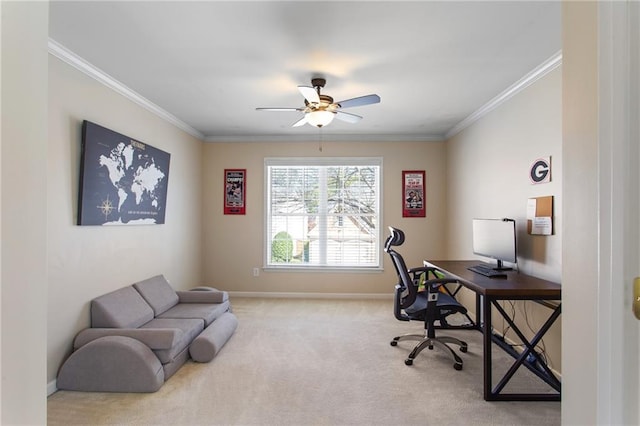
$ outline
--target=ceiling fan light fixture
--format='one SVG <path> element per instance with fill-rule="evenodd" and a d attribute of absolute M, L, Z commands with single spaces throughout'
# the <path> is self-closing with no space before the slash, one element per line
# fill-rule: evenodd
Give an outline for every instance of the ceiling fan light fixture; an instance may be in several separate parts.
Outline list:
<path fill-rule="evenodd" d="M 300 108 L 295 107 L 281 108 L 256 108 L 257 110 L 278 111 L 292 111 L 303 112 L 304 116 L 291 125 L 294 127 L 300 127 L 307 123 L 314 127 L 321 128 L 331 123 L 334 118 L 350 123 L 357 123 L 362 117 L 358 115 L 341 111 L 346 108 L 368 105 L 380 102 L 380 97 L 374 94 L 348 99 L 335 103 L 333 97 L 320 93 L 320 89 L 323 88 L 326 82 L 324 78 L 312 78 L 312 86 L 297 86 L 304 99 L 304 107 Z"/>
<path fill-rule="evenodd" d="M 317 110 L 306 113 L 305 117 L 308 123 L 319 128 L 323 127 L 330 123 L 335 118 L 335 113 L 330 111 L 324 110 Z"/>

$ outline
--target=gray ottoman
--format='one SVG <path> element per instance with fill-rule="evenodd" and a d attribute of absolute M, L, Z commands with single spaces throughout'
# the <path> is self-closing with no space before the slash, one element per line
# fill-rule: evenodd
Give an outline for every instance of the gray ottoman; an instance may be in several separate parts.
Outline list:
<path fill-rule="evenodd" d="M 230 312 L 226 312 L 209 325 L 191 344 L 189 350 L 192 359 L 197 362 L 208 362 L 212 360 L 229 339 L 236 329 L 238 322 L 237 318 Z"/>

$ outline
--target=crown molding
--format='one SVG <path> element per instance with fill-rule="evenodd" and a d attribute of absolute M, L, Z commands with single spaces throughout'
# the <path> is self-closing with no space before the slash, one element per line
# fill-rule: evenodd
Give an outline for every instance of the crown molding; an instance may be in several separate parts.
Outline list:
<path fill-rule="evenodd" d="M 48 39 L 48 50 L 50 54 L 63 61 L 108 87 L 121 95 L 189 134 L 203 141 L 205 136 L 197 130 L 131 89 L 124 84 L 97 68 L 51 38 Z"/>
<path fill-rule="evenodd" d="M 562 51 L 560 51 L 456 125 L 443 135 L 435 135 L 431 134 L 423 135 L 367 134 L 325 134 L 320 137 L 316 134 L 310 135 L 293 135 L 289 134 L 273 135 L 250 135 L 242 136 L 206 135 L 202 133 L 131 89 L 124 84 L 97 68 L 51 38 L 48 39 L 48 49 L 49 53 L 110 88 L 135 103 L 189 134 L 205 142 L 284 142 L 288 141 L 305 142 L 347 142 L 352 141 L 385 142 L 393 141 L 430 142 L 447 140 L 471 125 L 508 100 L 562 64 Z"/>
<path fill-rule="evenodd" d="M 465 129 L 514 96 L 562 64 L 562 51 L 559 51 L 551 57 L 518 81 L 463 120 L 446 133 L 445 138 L 448 139 Z"/>
<path fill-rule="evenodd" d="M 444 135 L 425 135 L 403 134 L 321 134 L 316 133 L 314 134 L 300 134 L 294 135 L 288 134 L 266 135 L 224 136 L 206 136 L 203 142 L 214 143 L 253 142 L 354 142 L 438 142 L 446 140 Z"/>
<path fill-rule="evenodd" d="M 319 142 L 319 134 L 299 135 L 284 134 L 276 135 L 261 135 L 229 136 L 205 135 L 168 112 L 85 60 L 50 37 L 48 43 L 48 50 L 50 54 L 70 65 L 135 103 L 191 135 L 205 142 L 285 142 L 289 141 L 302 142 Z M 427 142 L 444 140 L 444 135 L 411 135 L 379 134 L 323 134 L 321 137 L 322 141 L 331 142 L 365 141 L 370 142 L 409 141 L 420 141 Z"/>

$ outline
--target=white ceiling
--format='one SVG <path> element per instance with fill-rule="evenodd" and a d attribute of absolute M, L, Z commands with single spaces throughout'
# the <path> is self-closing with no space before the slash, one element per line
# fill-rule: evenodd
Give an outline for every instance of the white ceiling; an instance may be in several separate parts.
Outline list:
<path fill-rule="evenodd" d="M 522 1 L 470 2 L 257 1 L 145 2 L 53 1 L 50 5 L 50 39 L 169 114 L 191 132 L 209 141 L 238 140 L 294 140 L 317 139 L 320 131 L 325 140 L 349 140 L 357 138 L 397 140 L 423 140 L 442 139 L 538 67 L 557 56 L 561 49 L 561 29 L 560 2 Z M 381 103 L 346 110 L 365 117 L 356 124 L 335 121 L 321 130 L 306 125 L 295 129 L 290 126 L 302 116 L 299 112 L 256 112 L 255 107 L 304 107 L 297 85 L 308 85 L 315 75 L 328 79 L 323 92 L 337 101 L 373 93 L 380 95 Z"/>

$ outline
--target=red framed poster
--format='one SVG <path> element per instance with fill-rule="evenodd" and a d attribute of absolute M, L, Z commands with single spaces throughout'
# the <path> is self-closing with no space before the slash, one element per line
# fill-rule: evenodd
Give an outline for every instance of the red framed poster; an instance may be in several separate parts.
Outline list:
<path fill-rule="evenodd" d="M 224 214 L 235 215 L 244 215 L 246 212 L 246 169 L 224 169 L 224 184 L 225 188 L 224 203 Z"/>
<path fill-rule="evenodd" d="M 403 187 L 402 193 L 403 195 L 403 217 L 426 217 L 425 184 L 425 171 L 411 170 L 413 171 L 402 171 Z"/>

